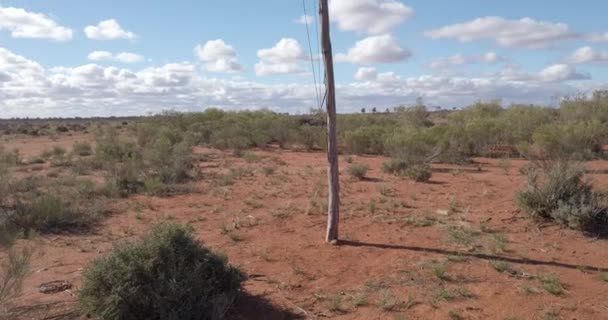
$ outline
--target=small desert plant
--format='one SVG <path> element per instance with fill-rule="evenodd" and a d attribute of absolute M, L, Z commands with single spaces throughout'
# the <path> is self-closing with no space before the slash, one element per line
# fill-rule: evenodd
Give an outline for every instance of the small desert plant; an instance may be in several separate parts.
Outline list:
<path fill-rule="evenodd" d="M 249 152 L 245 152 L 242 157 L 248 163 L 255 163 L 260 161 L 261 159 L 261 157 L 253 153 Z"/>
<path fill-rule="evenodd" d="M 344 297 L 342 295 L 338 294 L 329 299 L 328 306 L 329 311 L 334 312 L 346 312 L 347 310 L 345 306 L 343 305 L 344 301 Z"/>
<path fill-rule="evenodd" d="M 450 278 L 448 274 L 448 265 L 445 263 L 433 263 L 430 267 L 433 274 L 435 276 L 440 280 L 450 280 Z"/>
<path fill-rule="evenodd" d="M 389 291 L 385 290 L 381 292 L 380 297 L 377 303 L 378 307 L 384 311 L 393 311 L 399 308 L 400 306 L 400 302 L 398 298 Z"/>
<path fill-rule="evenodd" d="M 498 161 L 498 166 L 505 175 L 508 175 L 511 167 L 512 166 L 511 162 L 509 158 L 503 158 Z"/>
<path fill-rule="evenodd" d="M 507 262 L 498 260 L 492 260 L 488 263 L 492 266 L 492 268 L 501 273 L 506 271 L 511 270 L 511 267 Z"/>
<path fill-rule="evenodd" d="M 539 273 L 538 278 L 542 285 L 543 289 L 549 293 L 553 295 L 560 295 L 564 292 L 564 288 L 562 283 L 558 276 L 553 274 L 540 274 Z"/>
<path fill-rule="evenodd" d="M 390 197 L 393 193 L 393 189 L 390 187 L 384 184 L 382 184 L 378 186 L 378 190 L 381 195 L 386 197 Z"/>
<path fill-rule="evenodd" d="M 527 163 L 525 164 L 519 168 L 519 173 L 522 175 L 526 175 L 526 176 L 532 171 L 536 169 L 534 165 L 531 163 Z"/>
<path fill-rule="evenodd" d="M 40 157 L 36 156 L 29 159 L 28 164 L 44 164 L 45 162 L 45 160 Z"/>
<path fill-rule="evenodd" d="M 53 157 L 59 157 L 63 156 L 67 153 L 66 149 L 61 146 L 57 145 L 55 145 L 52 150 L 51 152 Z"/>
<path fill-rule="evenodd" d="M 195 240 L 191 230 L 175 224 L 166 223 L 154 226 L 152 232 L 140 241 L 124 244 L 115 248 L 107 255 L 96 260 L 88 266 L 84 273 L 84 282 L 79 298 L 83 310 L 102 319 L 223 319 L 239 295 L 244 275 L 240 270 L 228 264 L 226 258 L 215 254 Z"/>
<path fill-rule="evenodd" d="M 18 204 L 16 212 L 8 217 L 9 222 L 22 229 L 27 233 L 34 231 L 44 233 L 50 233 L 61 232 L 79 229 L 88 228 L 98 220 L 102 212 L 99 211 L 94 207 L 92 202 L 84 204 L 73 201 L 67 201 L 60 195 L 45 194 L 29 201 Z"/>
<path fill-rule="evenodd" d="M 13 247 L 8 249 L 8 253 L 4 259 L 0 260 L 0 316 L 3 316 L 4 310 L 3 310 L 6 303 L 20 294 L 22 289 L 23 280 L 29 271 L 31 258 L 33 254 L 33 249 L 29 247 L 24 247 L 17 249 Z"/>
<path fill-rule="evenodd" d="M 425 164 L 414 164 L 406 169 L 404 173 L 406 176 L 413 180 L 417 182 L 428 182 L 432 175 L 431 167 Z"/>
<path fill-rule="evenodd" d="M 418 182 L 428 182 L 432 175 L 431 167 L 427 164 L 422 162 L 419 163 L 415 162 L 409 162 L 404 160 L 398 159 L 391 159 L 391 160 L 383 164 L 383 172 L 393 174 L 399 176 L 404 176 Z"/>
<path fill-rule="evenodd" d="M 462 320 L 465 318 L 458 312 L 460 311 L 454 310 L 450 310 L 448 313 L 450 320 Z"/>
<path fill-rule="evenodd" d="M 0 167 L 10 167 L 15 166 L 21 163 L 21 157 L 20 153 L 18 149 L 14 149 L 11 151 L 6 152 L 2 146 L 0 146 Z"/>
<path fill-rule="evenodd" d="M 159 178 L 151 177 L 146 179 L 143 182 L 143 190 L 150 195 L 161 195 L 166 191 L 166 187 Z"/>
<path fill-rule="evenodd" d="M 61 146 L 55 145 L 52 150 L 50 158 L 51 162 L 51 166 L 56 167 L 64 166 L 68 166 L 70 163 L 71 158 L 70 160 L 71 155 L 67 154 L 67 151 Z"/>
<path fill-rule="evenodd" d="M 604 195 L 593 190 L 591 183 L 583 179 L 585 171 L 582 166 L 563 161 L 559 161 L 544 168 L 540 173 L 536 169 L 528 173 L 528 188 L 518 193 L 518 201 L 520 206 L 534 218 L 552 220 L 575 229 L 580 229 L 585 231 L 604 232 L 608 227 L 608 213 L 605 203 Z"/>
<path fill-rule="evenodd" d="M 262 173 L 266 176 L 268 176 L 272 175 L 276 171 L 276 167 L 271 165 L 267 166 L 263 166 L 261 169 Z"/>
<path fill-rule="evenodd" d="M 384 163 L 383 166 L 383 172 L 388 173 L 396 175 L 404 175 L 405 172 L 409 166 L 409 164 L 404 160 L 396 159 L 392 159 L 389 161 Z"/>
<path fill-rule="evenodd" d="M 93 151 L 92 147 L 89 143 L 84 141 L 79 141 L 81 142 L 75 142 L 72 148 L 72 149 L 73 154 L 80 156 L 88 156 L 92 155 Z"/>
<path fill-rule="evenodd" d="M 458 244 L 469 247 L 475 245 L 475 237 L 479 236 L 479 232 L 477 232 L 467 227 L 462 226 L 460 227 L 453 226 L 448 229 L 448 235 L 451 241 Z"/>
<path fill-rule="evenodd" d="M 362 164 L 352 164 L 352 165 L 348 167 L 348 174 L 355 178 L 361 180 L 365 179 L 366 174 L 369 169 L 370 168 L 366 165 Z"/>

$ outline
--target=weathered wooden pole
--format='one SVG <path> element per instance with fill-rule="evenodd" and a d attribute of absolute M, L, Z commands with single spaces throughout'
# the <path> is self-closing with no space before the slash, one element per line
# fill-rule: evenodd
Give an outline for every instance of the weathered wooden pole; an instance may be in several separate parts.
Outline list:
<path fill-rule="evenodd" d="M 339 171 L 336 132 L 336 108 L 335 87 L 332 51 L 330 33 L 330 26 L 328 4 L 328 0 L 319 0 L 319 13 L 321 20 L 321 43 L 326 77 L 325 81 L 326 93 L 327 132 L 328 136 L 327 154 L 328 160 L 328 214 L 326 240 L 328 243 L 337 244 L 339 232 L 338 233 L 340 200 Z"/>

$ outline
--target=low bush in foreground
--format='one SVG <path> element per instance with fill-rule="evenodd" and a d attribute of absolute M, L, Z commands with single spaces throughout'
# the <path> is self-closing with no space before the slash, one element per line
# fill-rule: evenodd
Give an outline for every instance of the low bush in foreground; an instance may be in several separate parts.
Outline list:
<path fill-rule="evenodd" d="M 30 263 L 33 252 L 32 248 L 26 246 L 18 249 L 11 246 L 3 259 L 0 259 L 0 316 L 4 319 L 9 319 L 8 315 L 5 315 L 6 310 L 5 309 L 7 303 L 16 297 L 21 293 L 23 281 L 29 272 L 30 270 Z M 0 248 L 2 248 L 1 243 Z"/>
<path fill-rule="evenodd" d="M 608 228 L 608 213 L 604 195 L 594 190 L 590 182 L 584 179 L 585 170 L 582 166 L 563 161 L 559 161 L 539 170 L 528 170 L 528 185 L 527 189 L 518 193 L 519 206 L 533 217 L 539 219 L 553 220 L 559 223 L 575 229 L 592 232 L 605 232 Z"/>
<path fill-rule="evenodd" d="M 174 224 L 161 224 L 155 226 L 150 234 L 140 241 L 125 244 L 117 247 L 109 254 L 94 261 L 84 272 L 84 285 L 79 295 L 79 299 L 83 310 L 102 319 L 186 319 L 223 319 L 238 297 L 244 277 L 243 273 L 229 264 L 225 258 L 212 252 L 195 240 L 190 230 Z"/>

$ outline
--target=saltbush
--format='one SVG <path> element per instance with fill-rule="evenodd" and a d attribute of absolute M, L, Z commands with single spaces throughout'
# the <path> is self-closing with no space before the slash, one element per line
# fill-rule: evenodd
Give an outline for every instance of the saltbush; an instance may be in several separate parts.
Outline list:
<path fill-rule="evenodd" d="M 117 246 L 108 254 L 92 262 L 85 270 L 83 287 L 79 294 L 79 300 L 83 310 L 101 319 L 107 320 L 130 319 L 154 320 L 223 319 L 239 296 L 244 275 L 239 269 L 228 264 L 227 259 L 212 252 L 195 239 L 190 230 L 175 224 L 161 224 L 153 227 L 152 232 L 141 240 Z"/>
<path fill-rule="evenodd" d="M 383 172 L 388 173 L 396 175 L 405 175 L 405 173 L 409 165 L 405 160 L 397 159 L 392 159 L 387 162 L 383 163 Z"/>
<path fill-rule="evenodd" d="M 563 161 L 559 161 L 539 170 L 528 170 L 528 185 L 527 189 L 519 192 L 517 196 L 518 202 L 521 208 L 537 219 L 552 220 L 569 227 L 592 232 L 604 232 L 608 227 L 608 213 L 604 195 L 594 190 L 590 182 L 584 179 L 585 170 L 582 166 Z"/>
<path fill-rule="evenodd" d="M 348 167 L 348 174 L 357 179 L 362 180 L 366 177 L 366 174 L 369 169 L 370 168 L 366 165 L 362 164 L 353 164 Z"/>
<path fill-rule="evenodd" d="M 404 174 L 411 179 L 417 182 L 428 182 L 432 176 L 432 172 L 430 166 L 426 164 L 414 164 L 410 166 L 405 170 Z"/>
<path fill-rule="evenodd" d="M 92 155 L 93 151 L 92 147 L 88 142 L 84 141 L 74 142 L 72 149 L 72 152 L 77 155 L 80 156 L 88 156 Z"/>

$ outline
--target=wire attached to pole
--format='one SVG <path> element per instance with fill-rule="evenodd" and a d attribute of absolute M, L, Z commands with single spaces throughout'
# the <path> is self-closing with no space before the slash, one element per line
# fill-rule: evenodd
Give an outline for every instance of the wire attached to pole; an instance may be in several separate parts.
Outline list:
<path fill-rule="evenodd" d="M 304 13 L 304 23 L 306 27 L 306 31 L 308 43 L 310 59 L 311 63 L 311 67 L 313 75 L 315 90 L 315 96 L 317 101 L 317 105 L 321 108 L 321 99 L 319 91 L 319 87 L 317 79 L 317 73 L 315 69 L 315 60 L 313 54 L 312 44 L 310 35 L 309 24 L 307 11 L 306 4 L 306 0 L 302 0 L 302 4 Z M 320 79 L 320 71 L 319 73 L 319 81 Z"/>

